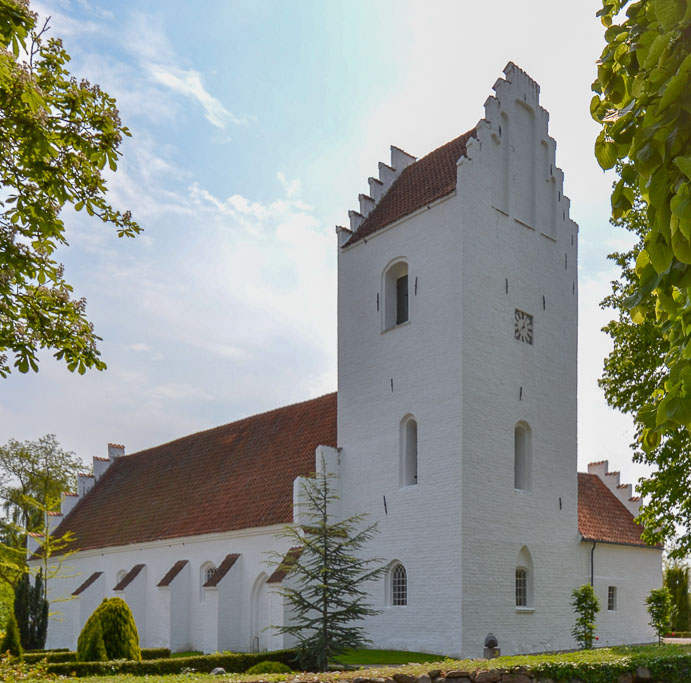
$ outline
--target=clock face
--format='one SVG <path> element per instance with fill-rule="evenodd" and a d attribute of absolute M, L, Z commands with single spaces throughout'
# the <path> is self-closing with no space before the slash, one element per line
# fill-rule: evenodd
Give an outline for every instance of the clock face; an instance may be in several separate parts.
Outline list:
<path fill-rule="evenodd" d="M 515 310 L 514 331 L 514 335 L 515 339 L 533 345 L 533 316 L 517 309 Z"/>

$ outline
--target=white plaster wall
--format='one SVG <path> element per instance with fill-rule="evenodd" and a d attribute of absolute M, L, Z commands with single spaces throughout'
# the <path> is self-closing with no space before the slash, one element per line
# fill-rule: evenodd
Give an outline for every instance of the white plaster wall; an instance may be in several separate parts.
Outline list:
<path fill-rule="evenodd" d="M 598 638 L 597 646 L 653 642 L 657 637 L 648 622 L 649 618 L 644 601 L 651 590 L 662 586 L 662 553 L 659 549 L 597 543 L 594 552 L 594 587 L 600 603 L 600 611 L 596 620 L 597 629 L 595 634 Z M 579 585 L 590 583 L 591 571 L 590 567 L 592 543 L 582 542 L 579 549 Z M 608 611 L 608 586 L 617 586 L 617 609 L 613 612 Z"/>
<path fill-rule="evenodd" d="M 554 158 L 555 142 L 548 137 L 546 112 L 539 107 L 537 86 L 520 71 L 508 71 L 510 82 L 500 81 L 494 86 L 498 97 L 487 100 L 485 120 L 478 126 L 478 139 L 472 141 L 458 171 L 459 217 L 462 227 L 462 400 L 463 476 L 462 490 L 463 586 L 463 653 L 480 657 L 487 632 L 496 634 L 503 654 L 547 650 L 570 646 L 570 615 L 567 598 L 576 582 L 575 564 L 578 546 L 576 457 L 577 285 L 577 226 L 570 220 Z M 514 427 L 520 420 L 528 423 L 532 432 L 532 483 L 530 492 L 514 491 Z M 528 547 L 533 560 L 534 611 L 515 609 L 515 571 L 520 548 Z M 514 339 L 514 316 L 516 308 L 533 316 L 533 345 Z"/>
<path fill-rule="evenodd" d="M 65 578 L 52 580 L 48 585 L 52 611 L 60 610 L 63 615 L 50 618 L 46 648 L 75 647 L 82 626 L 79 605 L 91 600 L 95 608 L 103 597 L 113 597 L 118 572 L 143 562 L 146 566 L 123 596 L 133 610 L 143 647 L 168 646 L 171 642 L 171 623 L 173 627 L 172 644 L 180 649 L 190 648 L 213 652 L 226 644 L 218 642 L 219 610 L 212 607 L 217 604 L 225 611 L 221 616 L 222 634 L 237 632 L 233 638 L 238 650 L 249 650 L 249 604 L 252 587 L 258 574 L 273 571 L 266 563 L 268 551 L 274 551 L 283 556 L 290 546 L 289 540 L 275 537 L 281 526 L 269 527 L 121 547 L 81 552 L 69 557 L 63 572 Z M 213 599 L 201 603 L 199 585 L 200 569 L 204 563 L 212 561 L 217 567 L 228 553 L 240 553 L 241 568 L 233 567 L 221 583 L 222 601 L 218 602 L 218 591 L 204 590 L 215 594 Z M 190 562 L 172 582 L 172 597 L 167 602 L 163 592 L 156 585 L 175 562 L 185 558 Z M 102 589 L 97 582 L 84 592 L 79 600 L 55 601 L 70 594 L 94 571 L 104 571 Z M 234 597 L 226 593 L 223 583 L 227 578 L 236 588 Z M 178 625 L 184 615 L 188 621 L 184 628 Z M 232 629 L 229 624 L 230 613 L 234 615 Z M 189 587 L 186 591 L 183 586 L 188 580 Z"/>
<path fill-rule="evenodd" d="M 452 197 L 342 251 L 339 256 L 339 371 L 338 422 L 344 514 L 370 513 L 370 521 L 379 521 L 380 532 L 368 553 L 390 561 L 397 558 L 406 566 L 408 581 L 408 606 L 393 607 L 387 604 L 384 579 L 370 586 L 372 604 L 383 612 L 367 621 L 368 636 L 379 647 L 461 654 L 460 530 L 461 526 L 461 429 L 460 225 L 456 197 Z M 382 301 L 382 273 L 389 262 L 403 256 L 409 264 L 409 322 L 382 333 L 382 312 L 376 308 L 377 293 Z M 418 422 L 418 484 L 399 488 L 399 426 L 403 417 L 412 414 Z"/>

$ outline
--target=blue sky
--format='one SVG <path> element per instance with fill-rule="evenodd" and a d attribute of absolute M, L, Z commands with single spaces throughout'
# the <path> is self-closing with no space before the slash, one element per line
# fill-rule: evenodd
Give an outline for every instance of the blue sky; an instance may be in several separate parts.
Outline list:
<path fill-rule="evenodd" d="M 86 297 L 109 371 L 77 377 L 44 353 L 39 375 L 14 375 L 0 384 L 0 441 L 34 439 L 49 432 L 86 460 L 105 453 L 106 441 L 124 443 L 130 452 L 254 413 L 336 389 L 336 224 L 347 224 L 347 215 L 392 143 L 419 157 L 475 125 L 507 61 L 512 60 L 539 82 L 573 214 L 580 227 L 579 465 L 605 458 L 631 482 L 643 472 L 630 464 L 631 423 L 607 408 L 596 383 L 609 344 L 599 330 L 608 317 L 597 308 L 615 274 L 605 255 L 630 241 L 608 225 L 608 196 L 612 178 L 598 169 L 591 150 L 598 127 L 589 118 L 590 87 L 603 41 L 596 0 L 509 2 L 312 1 L 42 0 L 31 5 L 42 17 L 51 16 L 52 34 L 63 38 L 74 75 L 96 82 L 117 99 L 123 120 L 134 136 L 123 144 L 119 171 L 109 178 L 111 200 L 120 209 L 130 208 L 145 231 L 136 240 L 117 240 L 114 232 L 81 214 L 67 213 L 70 246 L 60 254 L 77 295 Z"/>

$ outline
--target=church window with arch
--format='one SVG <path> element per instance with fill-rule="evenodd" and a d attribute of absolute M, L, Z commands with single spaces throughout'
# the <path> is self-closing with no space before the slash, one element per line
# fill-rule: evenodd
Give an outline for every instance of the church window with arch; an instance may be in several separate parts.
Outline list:
<path fill-rule="evenodd" d="M 534 604 L 533 575 L 533 561 L 530 552 L 526 546 L 523 546 L 518 554 L 516 561 L 514 577 L 515 599 L 515 606 L 517 610 L 528 610 L 532 611 Z"/>
<path fill-rule="evenodd" d="M 408 263 L 404 260 L 398 260 L 388 267 L 384 274 L 383 281 L 383 329 L 387 330 L 400 325 L 409 321 L 409 288 Z"/>
<path fill-rule="evenodd" d="M 407 573 L 404 566 L 400 563 L 396 563 L 391 570 L 391 604 L 394 606 L 407 606 Z"/>

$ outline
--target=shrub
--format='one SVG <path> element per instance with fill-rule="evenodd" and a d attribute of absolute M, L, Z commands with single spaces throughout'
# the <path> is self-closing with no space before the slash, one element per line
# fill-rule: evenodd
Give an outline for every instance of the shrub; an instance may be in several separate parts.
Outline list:
<path fill-rule="evenodd" d="M 23 655 L 23 650 L 21 645 L 19 628 L 13 611 L 10 611 L 5 630 L 5 634 L 0 645 L 0 653 L 10 652 L 10 654 L 21 659 Z"/>
<path fill-rule="evenodd" d="M 101 621 L 98 617 L 93 619 L 91 624 L 86 625 L 81 634 L 78 645 L 78 658 L 82 661 L 105 661 L 109 658 L 105 645 Z"/>
<path fill-rule="evenodd" d="M 292 670 L 283 662 L 264 660 L 248 668 L 244 673 L 249 674 L 283 673 L 292 673 Z"/>
<path fill-rule="evenodd" d="M 596 616 L 600 609 L 599 602 L 592 585 L 585 584 L 572 591 L 572 600 L 571 605 L 577 617 L 574 626 L 572 630 L 572 634 L 581 647 L 585 649 L 591 649 L 593 645 L 593 639 L 596 628 L 595 622 Z"/>
<path fill-rule="evenodd" d="M 665 587 L 651 590 L 646 600 L 646 604 L 650 619 L 649 623 L 655 630 L 658 637 L 658 643 L 660 643 L 662 634 L 666 632 L 670 625 L 673 609 L 672 597 L 670 591 Z"/>
<path fill-rule="evenodd" d="M 122 659 L 137 661 L 142 661 L 138 632 L 130 609 L 125 601 L 117 597 L 103 600 L 101 604 L 87 620 L 78 639 L 78 660 L 84 662 Z M 99 642 L 103 643 L 105 655 L 102 659 L 97 656 L 101 654 Z"/>
<path fill-rule="evenodd" d="M 220 653 L 198 656 L 138 661 L 84 662 L 84 661 L 47 664 L 47 673 L 62 676 L 86 676 L 124 674 L 144 676 L 151 675 L 179 674 L 184 670 L 193 670 L 199 673 L 208 673 L 217 667 L 223 667 L 227 673 L 243 673 L 252 665 L 262 661 L 278 661 L 292 667 L 296 665 L 295 650 L 281 650 L 272 652 L 256 653 Z"/>

